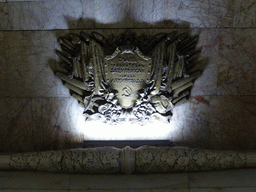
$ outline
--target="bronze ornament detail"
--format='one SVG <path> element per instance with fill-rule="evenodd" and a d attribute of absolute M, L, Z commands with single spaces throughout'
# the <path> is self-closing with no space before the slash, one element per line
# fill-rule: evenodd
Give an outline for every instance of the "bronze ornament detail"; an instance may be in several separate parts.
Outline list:
<path fill-rule="evenodd" d="M 191 88 L 196 78 L 201 75 L 201 71 L 188 72 L 193 66 L 192 60 L 197 57 L 199 51 L 196 50 L 196 45 L 198 40 L 198 36 L 191 37 L 188 33 L 177 34 L 176 32 L 158 34 L 148 39 L 145 35 L 138 36 L 134 33 L 128 31 L 120 35 L 107 38 L 96 32 L 89 34 L 82 32 L 79 35 L 70 33 L 68 37 L 62 37 L 57 41 L 60 43 L 62 50 L 56 52 L 61 60 L 60 66 L 65 68 L 68 73 L 58 72 L 55 74 L 62 80 L 64 85 L 69 89 L 72 96 L 77 99 L 84 108 L 84 113 L 87 120 L 98 120 L 115 124 L 125 122 L 136 123 L 143 125 L 155 119 L 167 122 L 171 121 L 172 111 L 175 106 L 186 101 L 189 97 Z"/>

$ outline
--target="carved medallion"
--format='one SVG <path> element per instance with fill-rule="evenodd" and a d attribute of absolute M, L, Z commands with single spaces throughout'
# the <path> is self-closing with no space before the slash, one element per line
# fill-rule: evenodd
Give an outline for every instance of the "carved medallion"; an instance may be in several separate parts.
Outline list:
<path fill-rule="evenodd" d="M 168 34 L 158 34 L 150 38 L 143 36 L 138 37 L 129 31 L 118 36 L 113 36 L 106 38 L 102 35 L 96 32 L 89 35 L 83 32 L 79 35 L 70 33 L 69 37 L 62 37 L 58 40 L 62 47 L 62 51 L 56 51 L 61 60 L 60 65 L 66 69 L 66 73 L 58 72 L 55 74 L 62 79 L 65 86 L 70 89 L 71 95 L 77 99 L 84 108 L 84 112 L 87 120 L 99 120 L 105 122 L 116 123 L 127 122 L 143 124 L 153 119 L 170 121 L 173 109 L 177 104 L 182 103 L 187 100 L 194 81 L 201 74 L 200 71 L 189 72 L 193 65 L 193 59 L 198 56 L 199 51 L 194 50 L 199 36 L 192 37 L 185 33 L 176 35 L 175 32 Z"/>

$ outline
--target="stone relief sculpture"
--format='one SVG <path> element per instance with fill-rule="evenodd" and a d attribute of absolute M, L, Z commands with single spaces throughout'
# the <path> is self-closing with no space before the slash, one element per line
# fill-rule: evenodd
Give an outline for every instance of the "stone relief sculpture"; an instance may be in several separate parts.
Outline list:
<path fill-rule="evenodd" d="M 124 122 L 137 123 L 142 125 L 157 118 L 166 122 L 170 121 L 172 114 L 172 109 L 177 105 L 186 101 L 189 95 L 194 80 L 201 74 L 200 71 L 196 71 L 191 74 L 187 73 L 191 67 L 193 58 L 197 57 L 198 52 L 196 46 L 198 40 L 198 36 L 192 37 L 186 33 L 178 34 L 175 32 L 158 34 L 153 37 L 139 36 L 129 31 L 118 36 L 114 36 L 107 38 L 96 32 L 92 32 L 90 35 L 83 32 L 79 35 L 70 33 L 69 37 L 61 37 L 58 41 L 63 49 L 56 52 L 61 60 L 60 65 L 67 69 L 67 73 L 57 72 L 56 75 L 63 80 L 64 85 L 69 88 L 72 96 L 77 99 L 84 108 L 84 112 L 87 120 L 98 120 L 115 124 Z"/>
<path fill-rule="evenodd" d="M 0 170 L 38 171 L 60 172 L 73 173 L 96 174 L 108 174 L 123 173 L 127 174 L 136 173 L 166 173 L 177 172 L 198 171 L 219 170 L 224 169 L 247 168 L 256 168 L 256 152 L 229 151 L 207 150 L 203 150 L 180 147 L 162 147 L 144 146 L 134 149 L 128 146 L 123 149 L 112 147 L 83 148 L 66 150 L 37 152 L 19 153 L 8 155 L 0 155 Z"/>

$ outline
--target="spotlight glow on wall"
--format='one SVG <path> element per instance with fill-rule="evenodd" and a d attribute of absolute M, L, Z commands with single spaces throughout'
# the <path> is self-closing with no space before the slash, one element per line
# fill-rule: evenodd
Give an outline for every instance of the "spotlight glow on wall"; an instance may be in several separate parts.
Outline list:
<path fill-rule="evenodd" d="M 70 115 L 74 117 L 71 122 L 74 133 L 80 135 L 84 135 L 84 140 L 166 140 L 174 137 L 179 132 L 178 130 L 180 126 L 180 122 L 177 122 L 176 112 L 173 117 L 174 119 L 169 123 L 165 123 L 160 121 L 150 122 L 142 126 L 138 124 L 134 124 L 128 123 L 130 122 L 114 125 L 108 123 L 104 123 L 99 121 L 85 121 L 85 116 L 82 114 L 83 108 L 79 106 L 79 104 L 74 101 L 70 110 Z M 184 108 L 179 108 L 182 110 Z M 73 98 L 70 99 L 74 100 Z"/>

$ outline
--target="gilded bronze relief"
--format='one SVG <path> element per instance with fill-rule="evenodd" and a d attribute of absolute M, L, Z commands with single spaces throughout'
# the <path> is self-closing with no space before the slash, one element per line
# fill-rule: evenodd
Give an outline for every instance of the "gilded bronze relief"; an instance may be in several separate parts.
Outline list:
<path fill-rule="evenodd" d="M 201 74 L 199 70 L 189 74 L 189 70 L 193 65 L 192 60 L 200 53 L 196 49 L 196 45 L 198 40 L 198 36 L 191 37 L 188 33 L 177 34 L 175 31 L 169 34 L 164 33 L 156 35 L 148 39 L 145 35 L 139 36 L 129 31 L 118 36 L 112 36 L 107 38 L 96 32 L 89 34 L 82 32 L 79 35 L 75 34 L 71 34 L 67 37 L 62 37 L 58 39 L 63 51 L 57 51 L 57 55 L 60 57 L 61 61 L 60 65 L 66 69 L 67 73 L 57 72 L 56 75 L 63 80 L 64 85 L 69 89 L 72 96 L 77 99 L 84 108 L 84 113 L 87 120 L 98 120 L 115 124 L 125 122 L 138 123 L 142 125 L 155 119 L 167 122 L 171 120 L 172 111 L 175 106 L 186 101 L 189 96 L 191 88 L 195 79 Z"/>

